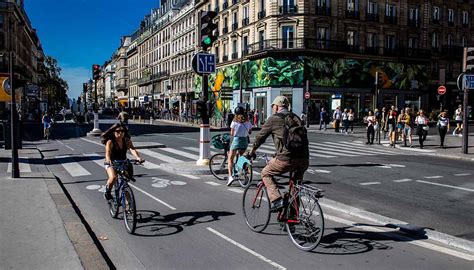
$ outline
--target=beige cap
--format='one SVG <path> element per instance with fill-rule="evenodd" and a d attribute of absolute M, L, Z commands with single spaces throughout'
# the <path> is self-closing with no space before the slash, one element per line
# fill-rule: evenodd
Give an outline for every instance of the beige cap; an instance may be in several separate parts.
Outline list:
<path fill-rule="evenodd" d="M 285 107 L 289 107 L 289 100 L 284 96 L 277 96 L 272 103 L 272 105 L 275 105 Z"/>

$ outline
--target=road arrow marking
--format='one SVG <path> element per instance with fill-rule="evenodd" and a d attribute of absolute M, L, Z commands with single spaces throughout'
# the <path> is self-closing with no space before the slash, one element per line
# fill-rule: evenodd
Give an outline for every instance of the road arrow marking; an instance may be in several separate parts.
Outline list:
<path fill-rule="evenodd" d="M 363 183 L 360 183 L 358 184 L 364 186 L 369 185 L 377 185 L 382 183 L 379 182 L 367 182 Z"/>

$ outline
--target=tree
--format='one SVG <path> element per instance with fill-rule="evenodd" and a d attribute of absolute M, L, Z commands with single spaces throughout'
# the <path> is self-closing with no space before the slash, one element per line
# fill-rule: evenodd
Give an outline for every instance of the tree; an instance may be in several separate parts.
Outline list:
<path fill-rule="evenodd" d="M 61 68 L 59 67 L 56 59 L 48 55 L 45 59 L 45 79 L 42 84 L 43 96 L 47 96 L 48 100 L 48 105 L 50 109 L 56 110 L 61 107 L 68 106 L 68 98 L 67 94 L 68 86 L 67 82 L 61 78 Z"/>

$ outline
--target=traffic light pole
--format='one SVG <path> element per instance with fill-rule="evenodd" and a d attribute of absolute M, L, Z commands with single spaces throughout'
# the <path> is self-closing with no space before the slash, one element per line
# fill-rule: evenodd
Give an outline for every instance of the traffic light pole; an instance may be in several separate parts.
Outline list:
<path fill-rule="evenodd" d="M 465 84 L 464 85 L 464 80 L 461 81 L 463 81 L 462 85 L 463 95 L 463 122 L 462 137 L 463 135 L 462 142 L 462 153 L 464 154 L 468 154 L 468 128 L 469 130 L 468 122 L 468 118 L 469 114 L 468 109 L 468 90 Z M 467 60 L 468 48 L 464 48 L 463 55 L 463 72 L 464 74 L 467 70 Z"/>
<path fill-rule="evenodd" d="M 9 53 L 9 64 L 10 74 L 9 74 L 11 98 L 11 139 L 12 165 L 12 178 L 20 178 L 19 165 L 18 150 L 16 128 L 17 130 L 17 119 L 16 100 L 15 89 L 13 79 L 13 52 L 12 47 Z"/>
<path fill-rule="evenodd" d="M 197 165 L 206 166 L 209 164 L 210 150 L 210 133 L 209 116 L 209 112 L 205 108 L 201 116 L 202 120 L 202 124 L 200 126 L 200 146 L 199 159 L 196 163 Z M 205 105 L 208 101 L 208 75 L 203 73 L 202 78 L 202 100 Z"/>

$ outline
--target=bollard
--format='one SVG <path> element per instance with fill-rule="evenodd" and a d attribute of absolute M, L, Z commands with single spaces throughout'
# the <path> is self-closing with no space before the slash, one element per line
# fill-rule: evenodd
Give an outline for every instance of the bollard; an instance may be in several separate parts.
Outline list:
<path fill-rule="evenodd" d="M 141 122 L 141 116 L 142 115 L 138 116 L 138 122 Z"/>
<path fill-rule="evenodd" d="M 153 125 L 153 117 L 150 116 L 150 124 Z"/>

